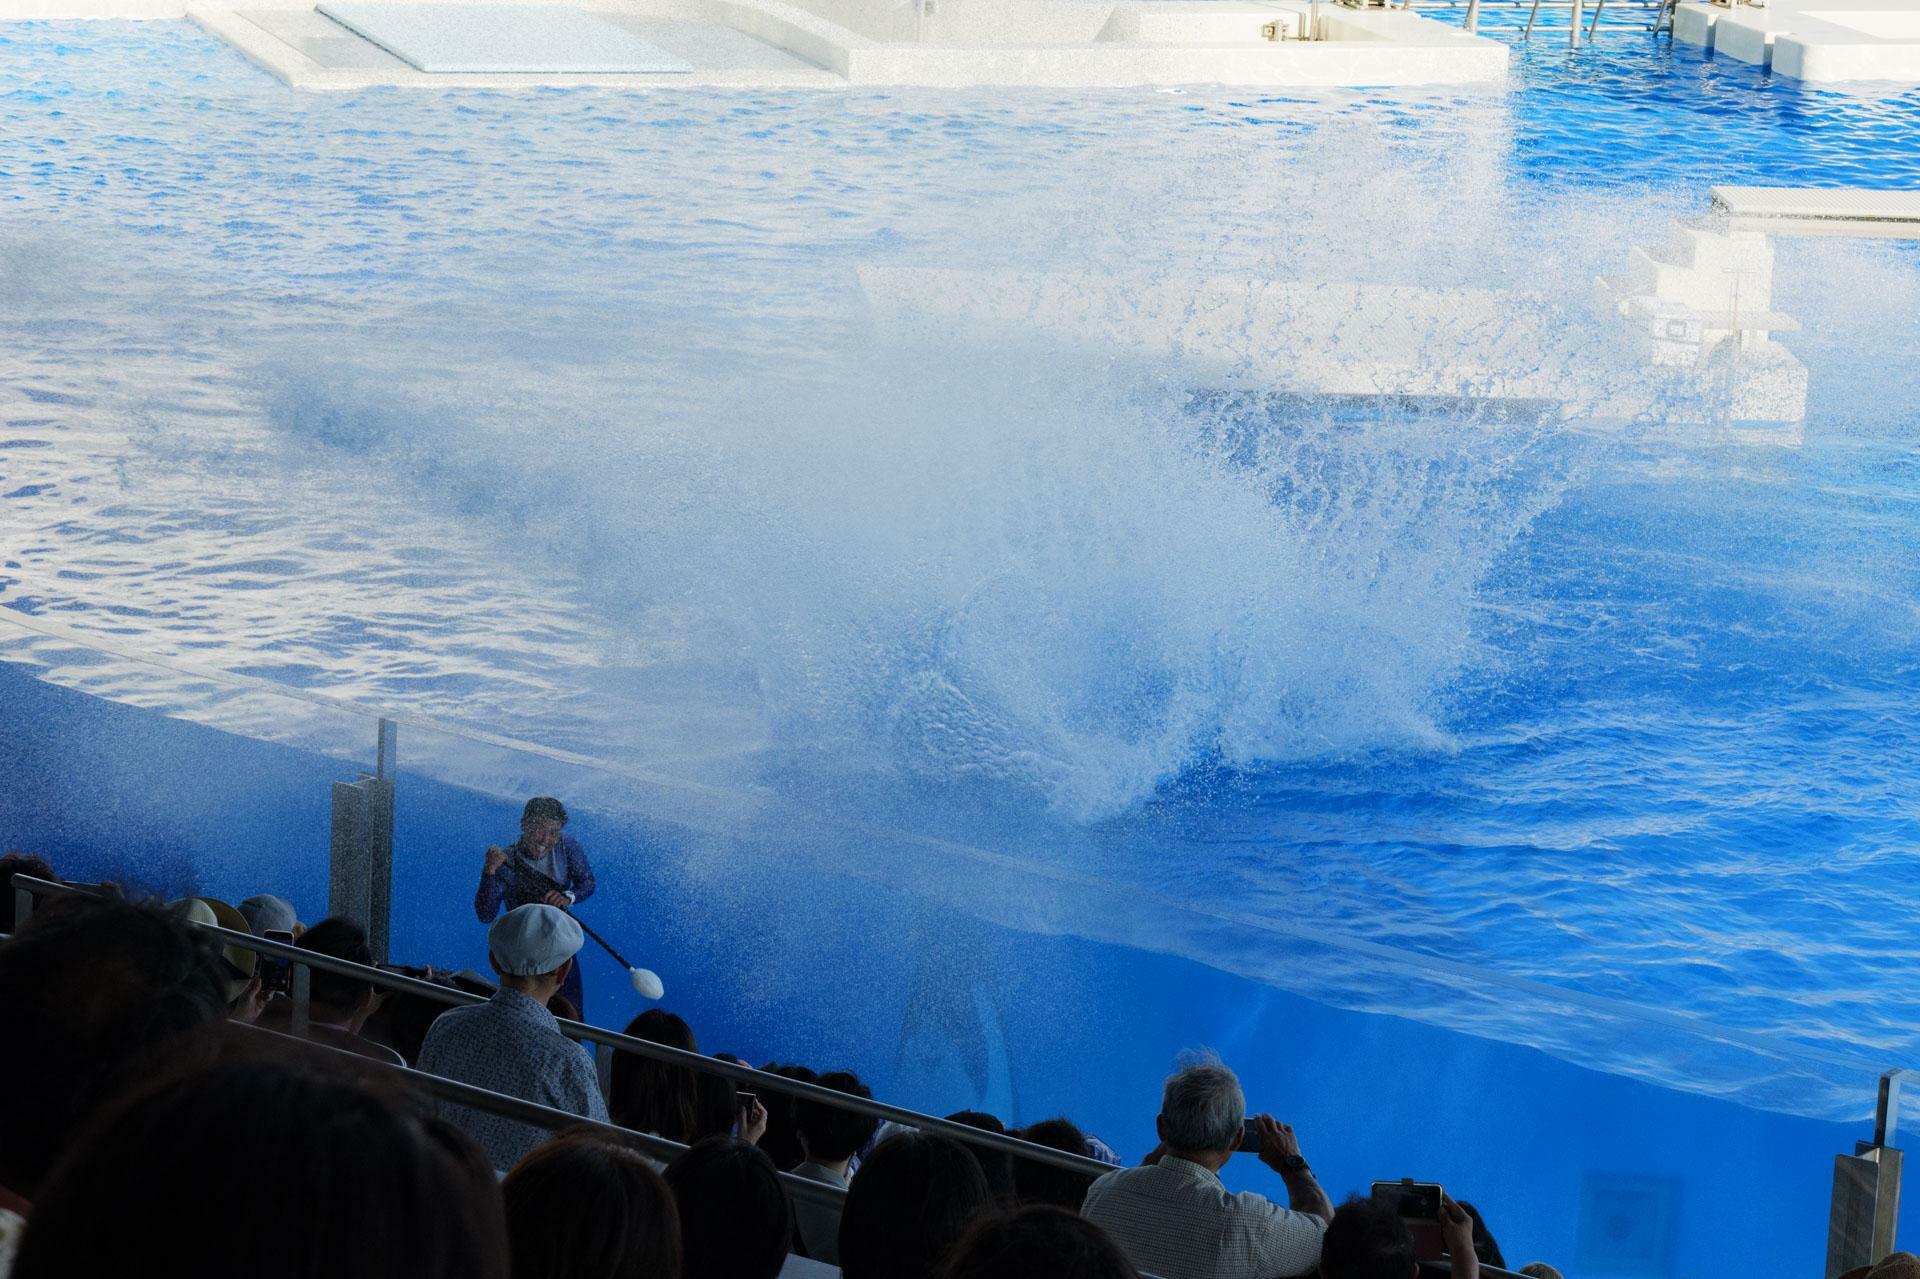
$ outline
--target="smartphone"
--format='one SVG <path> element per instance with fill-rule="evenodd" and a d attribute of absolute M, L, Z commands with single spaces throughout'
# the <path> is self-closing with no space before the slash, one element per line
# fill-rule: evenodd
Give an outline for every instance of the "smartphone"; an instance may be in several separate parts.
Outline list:
<path fill-rule="evenodd" d="M 754 1106 L 758 1104 L 759 1100 L 756 1094 L 746 1091 L 736 1091 L 737 1109 L 745 1110 L 750 1113 Z"/>
<path fill-rule="evenodd" d="M 291 989 L 292 962 L 286 958 L 261 954 L 259 968 L 263 993 L 288 993 Z M 267 930 L 261 935 L 264 939 L 291 945 L 294 940 L 292 932 L 284 930 Z"/>
<path fill-rule="evenodd" d="M 1252 1116 L 1245 1118 L 1242 1143 L 1239 1149 L 1241 1153 L 1259 1154 L 1262 1148 L 1262 1138 L 1257 1120 Z"/>
<path fill-rule="evenodd" d="M 1405 1222 L 1413 1239 L 1416 1260 L 1422 1262 L 1437 1261 L 1444 1253 L 1441 1208 L 1443 1192 L 1440 1184 L 1403 1179 L 1399 1181 L 1377 1181 L 1369 1184 L 1372 1201 L 1390 1205 Z"/>
<path fill-rule="evenodd" d="M 1442 1188 L 1440 1184 L 1419 1182 L 1405 1179 L 1398 1181 L 1375 1181 L 1369 1185 L 1373 1202 L 1390 1204 L 1398 1215 L 1409 1222 L 1437 1222 L 1441 1220 Z"/>

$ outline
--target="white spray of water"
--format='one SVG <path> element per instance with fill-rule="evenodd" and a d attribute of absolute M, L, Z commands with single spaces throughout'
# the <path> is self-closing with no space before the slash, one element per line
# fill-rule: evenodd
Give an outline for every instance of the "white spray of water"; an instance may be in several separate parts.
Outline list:
<path fill-rule="evenodd" d="M 543 420 L 537 443 L 486 405 L 394 402 L 342 409 L 367 388 L 283 382 L 271 408 L 283 428 L 360 454 L 372 466 L 425 465 L 451 494 L 483 493 L 587 577 L 595 603 L 630 636 L 633 661 L 670 663 L 681 685 L 751 686 L 767 746 L 841 767 L 899 769 L 925 779 L 985 778 L 1036 790 L 1058 814 L 1081 821 L 1115 813 L 1203 758 L 1238 764 L 1444 742 L 1436 711 L 1450 678 L 1477 656 L 1473 600 L 1480 577 L 1544 497 L 1527 456 L 1536 431 L 1424 420 L 1341 422 L 1318 406 L 1195 395 L 1177 367 L 1145 368 L 1027 345 L 989 350 L 869 348 L 823 377 L 712 390 L 692 417 L 634 409 L 619 423 Z"/>

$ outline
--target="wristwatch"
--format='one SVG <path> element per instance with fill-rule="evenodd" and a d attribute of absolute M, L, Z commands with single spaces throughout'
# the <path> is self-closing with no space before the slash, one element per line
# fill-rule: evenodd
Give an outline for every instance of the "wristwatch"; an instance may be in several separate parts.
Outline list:
<path fill-rule="evenodd" d="M 1281 1157 L 1276 1163 L 1277 1171 L 1284 1175 L 1302 1172 L 1311 1172 L 1309 1162 L 1301 1155 L 1297 1153 Z"/>

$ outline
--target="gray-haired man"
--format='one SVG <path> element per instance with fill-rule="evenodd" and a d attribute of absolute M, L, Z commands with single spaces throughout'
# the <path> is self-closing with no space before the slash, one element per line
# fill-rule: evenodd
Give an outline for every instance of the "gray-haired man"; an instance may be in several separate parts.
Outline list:
<path fill-rule="evenodd" d="M 1161 1143 L 1140 1166 L 1099 1177 L 1087 1194 L 1083 1214 L 1111 1234 L 1138 1269 L 1169 1279 L 1272 1279 L 1311 1274 L 1319 1263 L 1322 1238 L 1334 1208 L 1302 1157 L 1292 1129 L 1263 1114 L 1255 1118 L 1261 1140 L 1259 1157 L 1287 1186 L 1290 1208 L 1250 1192 L 1228 1193 L 1217 1172 L 1241 1145 L 1245 1129 L 1245 1102 L 1238 1080 L 1227 1067 L 1212 1062 L 1185 1067 L 1166 1081 L 1158 1127 Z"/>

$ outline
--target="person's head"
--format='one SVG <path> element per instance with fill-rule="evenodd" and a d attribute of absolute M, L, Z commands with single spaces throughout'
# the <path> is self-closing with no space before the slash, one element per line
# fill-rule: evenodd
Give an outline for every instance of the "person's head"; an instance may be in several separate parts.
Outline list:
<path fill-rule="evenodd" d="M 1201 1061 L 1183 1067 L 1165 1081 L 1161 1111 L 1157 1123 L 1159 1137 L 1170 1153 L 1218 1168 L 1240 1145 L 1244 1133 L 1245 1101 L 1235 1073 L 1217 1061 Z"/>
<path fill-rule="evenodd" d="M 1391 1205 L 1356 1196 L 1339 1206 L 1323 1236 L 1320 1274 L 1323 1279 L 1412 1279 L 1418 1272 L 1413 1239 L 1406 1224 Z"/>
<path fill-rule="evenodd" d="M 237 908 L 252 932 L 257 936 L 264 936 L 267 932 L 280 931 L 297 935 L 302 931 L 294 907 L 284 899 L 270 894 L 261 894 L 243 900 Z"/>
<path fill-rule="evenodd" d="M 0 856 L 0 933 L 11 934 L 16 926 L 15 900 L 12 877 L 16 873 L 54 882 L 56 877 L 50 865 L 38 855 L 15 850 Z"/>
<path fill-rule="evenodd" d="M 615 1124 L 682 1142 L 689 1142 L 694 1129 L 700 1077 L 689 1067 L 655 1060 L 627 1052 L 615 1052 L 607 1107 Z M 696 1038 L 684 1019 L 661 1008 L 649 1008 L 633 1019 L 625 1029 L 625 1035 L 689 1052 L 698 1052 Z"/>
<path fill-rule="evenodd" d="M 730 1078 L 701 1071 L 696 1079 L 694 1117 L 690 1140 L 696 1142 L 710 1137 L 734 1134 L 741 1106 L 738 1087 Z"/>
<path fill-rule="evenodd" d="M 490 961 L 504 986 L 525 994 L 544 1004 L 560 988 L 585 938 L 580 925 L 566 912 L 547 904 L 529 904 L 515 908 L 498 918 L 489 929 Z"/>
<path fill-rule="evenodd" d="M 1012 1157 L 1003 1150 L 971 1145 L 963 1140 L 979 1161 L 993 1196 L 998 1200 L 1008 1200 L 1014 1197 L 1014 1178 Z M 948 1116 L 948 1120 L 999 1135 L 1006 1135 L 1006 1125 L 996 1116 L 985 1112 L 965 1110 Z"/>
<path fill-rule="evenodd" d="M 593 1136 L 569 1135 L 537 1147 L 522 1159 L 502 1182 L 513 1279 L 677 1279 L 681 1271 L 681 1234 L 676 1202 L 665 1181 L 638 1152 Z"/>
<path fill-rule="evenodd" d="M 252 1021 L 259 1013 L 258 953 L 237 944 L 223 945 L 221 952 L 227 964 L 227 995 L 230 1014 L 243 1021 Z M 200 928 L 215 927 L 239 933 L 252 933 L 244 917 L 230 904 L 209 897 L 193 897 L 176 901 L 169 907 L 183 920 Z"/>
<path fill-rule="evenodd" d="M 991 1204 L 991 1195 L 977 1159 L 962 1143 L 943 1135 L 909 1131 L 888 1136 L 865 1157 L 848 1190 L 839 1233 L 840 1260 L 845 1279 L 931 1279 L 976 1217 Z"/>
<path fill-rule="evenodd" d="M 760 1099 L 767 1113 L 767 1127 L 757 1145 L 769 1155 L 780 1171 L 790 1171 L 804 1161 L 805 1154 L 801 1147 L 796 1122 L 796 1100 L 786 1093 L 762 1091 Z M 815 1082 L 818 1077 L 809 1067 L 768 1062 L 761 1070 L 800 1082 Z"/>
<path fill-rule="evenodd" d="M 1013 1213 L 988 1215 L 977 1222 L 959 1242 L 941 1275 L 941 1279 L 1139 1279 L 1139 1273 L 1116 1244 L 1102 1229 L 1076 1214 L 1054 1206 L 1030 1206 Z"/>
<path fill-rule="evenodd" d="M 289 1062 L 255 1058 L 223 1061 L 162 1080 L 112 1108 L 61 1162 L 37 1201 L 13 1271 L 14 1279 L 79 1279 L 152 1271 L 162 1258 L 167 1269 L 208 1279 L 332 1279 L 345 1273 L 369 1279 L 506 1279 L 507 1249 L 498 1187 L 446 1148 L 453 1134 L 430 1132 L 423 1120 L 359 1083 Z M 102 1205 L 111 1205 L 112 1229 L 101 1229 Z"/>
<path fill-rule="evenodd" d="M 378 996 L 370 981 L 315 969 L 310 970 L 310 997 L 316 1013 L 326 1020 L 339 1023 L 351 1023 L 356 1030 L 376 1005 Z M 352 920 L 342 917 L 328 917 L 305 930 L 295 943 L 298 948 L 332 958 L 368 966 L 373 965 L 374 957 L 364 929 Z"/>
<path fill-rule="evenodd" d="M 219 1022 L 227 1015 L 226 966 L 209 938 L 162 909 L 120 901 L 65 898 L 43 905 L 0 950 L 0 1021 L 10 1046 L 0 1054 L 0 1146 L 0 1184 L 32 1200 L 54 1161 L 98 1108 L 128 1083 L 153 1069 L 152 1057 L 176 1045 L 181 1037 Z"/>
<path fill-rule="evenodd" d="M 871 1141 L 879 1122 L 872 1116 L 830 1107 L 819 1102 L 802 1099 L 795 1105 L 796 1123 L 800 1140 L 810 1161 L 827 1165 L 840 1165 L 848 1161 Z M 864 1099 L 872 1099 L 871 1090 L 853 1072 L 833 1071 L 822 1075 L 816 1081 L 819 1086 Z"/>
<path fill-rule="evenodd" d="M 793 1212 L 772 1161 L 756 1147 L 732 1137 L 716 1136 L 697 1142 L 673 1160 L 664 1174 L 676 1201 L 683 1247 L 683 1274 L 700 1279 L 773 1279 L 782 1269 L 793 1238 Z"/>
<path fill-rule="evenodd" d="M 524 807 L 521 822 L 523 846 L 535 857 L 544 856 L 556 845 L 568 820 L 566 809 L 559 799 L 551 797 L 536 797 L 529 800 Z"/>
<path fill-rule="evenodd" d="M 1054 1206 L 1074 1212 L 1079 1212 L 1095 1176 L 1015 1156 L 1013 1172 L 1015 1195 L 1022 1204 Z M 1084 1133 L 1070 1121 L 1062 1117 L 1034 1123 L 1013 1134 L 1023 1140 L 1066 1153 L 1086 1157 L 1087 1143 Z"/>

